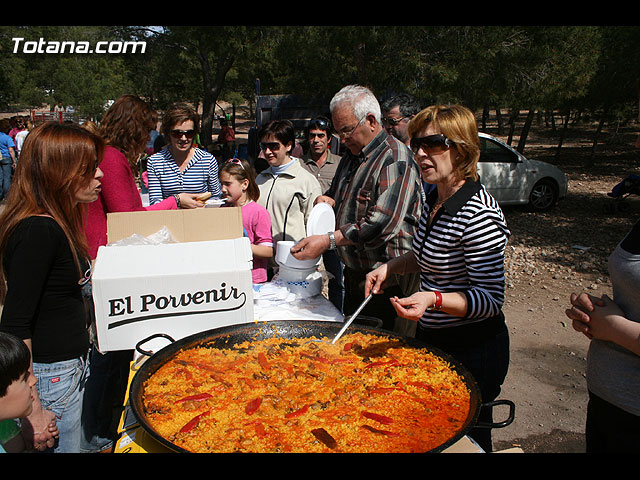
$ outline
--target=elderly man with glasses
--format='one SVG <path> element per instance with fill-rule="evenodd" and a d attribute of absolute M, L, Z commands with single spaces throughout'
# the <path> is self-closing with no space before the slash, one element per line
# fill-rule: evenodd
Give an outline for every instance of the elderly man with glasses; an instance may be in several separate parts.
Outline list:
<path fill-rule="evenodd" d="M 345 289 L 344 314 L 350 315 L 364 299 L 364 283 L 367 272 L 390 259 L 410 251 L 412 238 L 423 206 L 420 173 L 409 148 L 385 131 L 381 123 L 381 110 L 377 99 L 369 89 L 355 84 L 343 88 L 331 101 L 330 107 L 334 130 L 347 150 L 340 162 L 330 190 L 316 200 L 330 203 L 335 208 L 337 231 L 308 237 L 293 247 L 292 254 L 299 259 L 314 258 L 328 250 L 337 249 L 345 267 L 344 271 Z M 393 296 L 415 293 L 419 287 L 417 275 L 400 275 L 388 279 L 383 293 L 374 296 L 361 314 L 381 318 L 384 329 L 394 330 L 396 313 L 388 299 Z"/>

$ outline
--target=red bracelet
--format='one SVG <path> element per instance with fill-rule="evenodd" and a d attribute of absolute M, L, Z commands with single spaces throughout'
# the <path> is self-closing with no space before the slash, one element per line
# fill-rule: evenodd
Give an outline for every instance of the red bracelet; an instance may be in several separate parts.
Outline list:
<path fill-rule="evenodd" d="M 427 309 L 429 310 L 440 310 L 442 307 L 442 294 L 438 291 L 434 291 L 435 297 L 436 295 L 436 300 L 434 304 Z"/>

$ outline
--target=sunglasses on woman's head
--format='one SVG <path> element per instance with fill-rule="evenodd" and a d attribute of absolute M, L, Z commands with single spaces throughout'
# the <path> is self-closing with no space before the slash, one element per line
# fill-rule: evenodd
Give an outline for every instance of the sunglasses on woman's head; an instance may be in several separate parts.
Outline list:
<path fill-rule="evenodd" d="M 450 140 L 443 134 L 438 134 L 434 135 L 430 135 L 423 137 L 413 137 L 410 142 L 411 150 L 416 154 L 421 147 L 425 153 L 432 154 L 436 154 L 447 150 L 456 144 Z"/>
<path fill-rule="evenodd" d="M 242 167 L 243 170 L 245 170 L 245 168 L 242 162 L 239 158 L 230 158 L 226 161 L 230 163 L 236 164 Z"/>
<path fill-rule="evenodd" d="M 173 137 L 177 139 L 181 139 L 183 135 L 184 136 L 188 139 L 192 139 L 195 135 L 195 130 L 179 130 L 175 129 L 170 132 Z"/>

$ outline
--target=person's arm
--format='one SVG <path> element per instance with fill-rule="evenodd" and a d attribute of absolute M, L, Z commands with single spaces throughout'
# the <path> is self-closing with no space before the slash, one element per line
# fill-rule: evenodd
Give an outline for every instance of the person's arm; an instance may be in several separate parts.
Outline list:
<path fill-rule="evenodd" d="M 570 297 L 571 307 L 564 312 L 572 321 L 573 329 L 592 339 L 596 339 L 613 342 L 640 356 L 640 323 L 628 319 L 623 312 L 607 294 L 599 298 L 583 293 L 579 295 L 572 293 Z"/>
<path fill-rule="evenodd" d="M 254 232 L 254 244 L 251 245 L 253 255 L 260 258 L 272 258 L 274 254 L 272 233 L 270 216 L 268 211 L 264 208 L 260 208 L 255 211 Z"/>
<path fill-rule="evenodd" d="M 460 316 L 467 318 L 487 318 L 499 314 L 504 303 L 505 276 L 504 265 L 504 254 L 508 239 L 509 233 L 503 218 L 499 218 L 496 211 L 482 209 L 468 221 L 461 241 L 464 254 L 465 269 L 468 277 L 469 286 L 461 292 L 466 298 L 466 312 Z M 457 315 L 462 312 L 447 311 Z M 461 308 L 461 303 L 456 305 Z"/>
<path fill-rule="evenodd" d="M 219 179 L 219 168 L 218 163 L 215 157 L 212 157 L 209 164 L 209 174 L 207 183 L 208 189 L 212 196 L 212 198 L 219 199 L 221 196 L 221 187 Z"/>
<path fill-rule="evenodd" d="M 32 412 L 26 417 L 21 419 L 22 435 L 27 448 L 32 447 L 37 450 L 44 450 L 47 448 L 52 448 L 58 435 L 58 430 L 56 424 L 56 418 L 54 413 L 44 408 L 41 404 L 37 388 L 33 388 L 33 393 Z M 25 339 L 24 341 L 28 348 L 31 353 L 32 349 L 31 339 Z M 30 371 L 33 375 L 33 361 L 30 362 Z M 33 353 L 31 356 L 33 360 Z"/>
<path fill-rule="evenodd" d="M 156 171 L 156 162 L 160 162 L 162 160 L 155 156 L 150 157 L 147 166 L 147 174 L 149 197 L 149 204 L 154 205 L 162 201 L 162 192 L 161 181 Z"/>
<path fill-rule="evenodd" d="M 9 153 L 12 160 L 12 165 L 14 169 L 16 168 L 17 160 L 16 154 L 15 152 L 15 148 L 9 147 Z"/>

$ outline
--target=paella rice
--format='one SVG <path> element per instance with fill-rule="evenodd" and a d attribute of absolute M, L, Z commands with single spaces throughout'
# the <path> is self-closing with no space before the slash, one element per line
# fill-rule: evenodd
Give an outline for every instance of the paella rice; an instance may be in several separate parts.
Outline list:
<path fill-rule="evenodd" d="M 158 435 L 186 451 L 200 452 L 424 452 L 440 446 L 463 428 L 470 410 L 470 393 L 462 378 L 445 360 L 426 349 L 405 346 L 399 340 L 383 336 L 354 332 L 343 336 L 333 345 L 328 339 L 275 337 L 263 340 L 249 341 L 226 348 L 202 346 L 180 350 L 146 380 L 143 387 L 143 407 L 146 420 Z"/>

